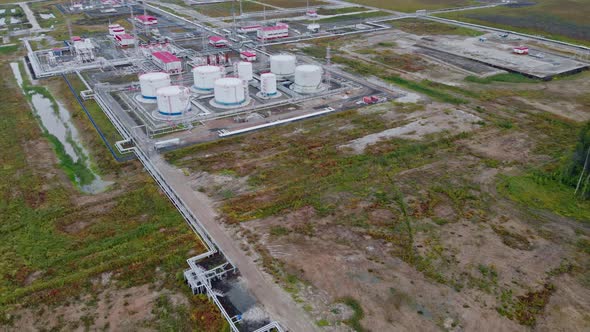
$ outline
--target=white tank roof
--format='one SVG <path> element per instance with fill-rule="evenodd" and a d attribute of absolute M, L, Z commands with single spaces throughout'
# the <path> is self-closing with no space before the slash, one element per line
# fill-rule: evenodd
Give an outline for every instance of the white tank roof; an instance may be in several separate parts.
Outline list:
<path fill-rule="evenodd" d="M 157 89 L 156 95 L 157 93 L 157 99 L 158 113 L 165 116 L 169 117 L 183 115 L 190 107 L 190 92 L 188 88 L 181 86 L 168 86 Z"/>
<path fill-rule="evenodd" d="M 206 91 L 213 90 L 215 81 L 222 77 L 222 69 L 219 67 L 206 65 L 208 66 L 201 66 L 193 68 L 193 75 L 194 85 L 196 89 Z"/>
<path fill-rule="evenodd" d="M 315 65 L 299 65 L 301 66 L 297 66 L 296 71 L 307 72 L 312 72 L 321 71 L 321 69 L 319 66 Z"/>
<path fill-rule="evenodd" d="M 265 95 L 276 95 L 277 93 L 277 86 L 276 75 L 272 73 L 265 73 L 260 75 L 261 82 L 261 86 L 260 91 Z"/>
<path fill-rule="evenodd" d="M 215 82 L 215 86 L 214 91 L 215 97 L 214 99 L 216 103 L 225 107 L 230 107 L 239 106 L 245 102 L 247 97 L 245 93 L 244 84 L 242 80 L 238 78 L 231 78 L 223 78 L 219 79 Z"/>
<path fill-rule="evenodd" d="M 166 73 L 162 72 L 149 72 L 151 73 L 146 73 L 139 76 L 139 79 L 142 80 L 154 80 L 165 79 L 169 79 L 170 75 Z"/>
<path fill-rule="evenodd" d="M 205 66 L 200 66 L 193 68 L 193 72 L 204 73 L 212 73 L 221 71 L 220 67 L 207 65 Z"/>
<path fill-rule="evenodd" d="M 151 72 L 139 76 L 141 94 L 144 98 L 151 99 L 155 99 L 157 89 L 171 85 L 170 75 L 166 73 L 160 72 Z"/>
<path fill-rule="evenodd" d="M 312 93 L 316 92 L 321 83 L 323 71 L 322 68 L 316 65 L 301 65 L 296 68 L 295 73 L 295 78 L 293 88 L 296 92 L 301 93 Z"/>
<path fill-rule="evenodd" d="M 226 77 L 228 78 L 224 78 L 218 79 L 215 83 L 215 85 L 225 86 L 229 86 L 242 85 L 242 80 L 238 78 L 230 77 Z"/>
<path fill-rule="evenodd" d="M 157 95 L 160 96 L 172 96 L 177 95 L 183 93 L 185 88 L 180 86 L 169 86 L 167 87 L 163 87 L 158 89 L 157 91 Z"/>
<path fill-rule="evenodd" d="M 289 61 L 294 60 L 296 59 L 294 55 L 284 54 L 280 54 L 278 55 L 271 55 L 271 60 L 285 61 Z"/>
<path fill-rule="evenodd" d="M 238 75 L 240 79 L 244 80 L 249 81 L 253 79 L 253 66 L 251 62 L 245 62 L 243 61 L 238 63 Z"/>
<path fill-rule="evenodd" d="M 277 75 L 282 75 L 284 76 L 289 75 L 293 75 L 295 70 L 296 62 L 296 57 L 292 55 L 284 54 L 280 54 L 278 55 L 274 55 L 270 57 L 270 64 L 271 72 Z"/>

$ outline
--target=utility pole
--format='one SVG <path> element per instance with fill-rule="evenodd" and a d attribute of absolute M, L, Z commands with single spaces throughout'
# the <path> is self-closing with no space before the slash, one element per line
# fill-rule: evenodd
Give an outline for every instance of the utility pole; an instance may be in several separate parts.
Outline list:
<path fill-rule="evenodd" d="M 132 26 L 132 34 L 134 41 L 135 55 L 139 57 L 140 53 L 139 48 L 139 37 L 137 33 L 136 24 L 134 16 L 134 11 L 133 4 L 130 4 L 129 9 L 130 7 L 130 14 Z"/>
<path fill-rule="evenodd" d="M 331 66 L 331 47 L 328 43 L 328 45 L 326 49 L 326 77 L 327 89 L 330 90 L 331 86 L 331 74 L 330 70 Z"/>
<path fill-rule="evenodd" d="M 237 34 L 237 30 L 236 15 L 235 4 L 236 0 L 235 0 L 233 1 L 232 2 L 232 7 L 231 9 L 233 22 L 232 31 L 233 36 L 235 36 Z M 240 3 L 241 5 L 241 0 Z"/>

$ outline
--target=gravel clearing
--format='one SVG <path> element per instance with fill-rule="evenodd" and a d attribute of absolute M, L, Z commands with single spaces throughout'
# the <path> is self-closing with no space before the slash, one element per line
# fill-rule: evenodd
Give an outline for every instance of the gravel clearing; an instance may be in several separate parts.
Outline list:
<path fill-rule="evenodd" d="M 362 153 L 367 146 L 374 144 L 383 139 L 397 138 L 412 139 L 418 140 L 427 135 L 444 131 L 448 131 L 453 133 L 457 133 L 471 131 L 479 127 L 478 122 L 483 120 L 479 117 L 461 110 L 447 110 L 426 119 L 420 119 L 399 127 L 388 129 L 381 132 L 368 135 L 351 141 L 347 144 L 340 147 L 345 148 L 349 148 L 358 154 Z"/>

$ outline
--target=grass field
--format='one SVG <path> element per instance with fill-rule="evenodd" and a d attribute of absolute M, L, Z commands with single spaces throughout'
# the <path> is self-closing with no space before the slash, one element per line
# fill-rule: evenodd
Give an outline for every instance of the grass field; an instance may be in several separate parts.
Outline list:
<path fill-rule="evenodd" d="M 307 0 L 261 0 L 257 2 L 259 2 L 279 7 L 286 8 L 295 8 L 306 7 L 307 3 Z M 329 3 L 319 0 L 309 0 L 309 4 L 310 6 L 314 6 L 327 4 Z"/>
<path fill-rule="evenodd" d="M 193 9 L 202 14 L 212 17 L 224 17 L 232 15 L 232 9 L 233 7 L 237 15 L 239 15 L 239 6 L 236 2 L 235 6 L 232 2 L 226 2 L 220 3 L 193 6 Z M 264 6 L 258 3 L 247 1 L 242 1 L 242 8 L 243 12 L 249 12 L 262 11 L 264 10 Z M 267 11 L 272 8 L 267 7 Z"/>
<path fill-rule="evenodd" d="M 590 4 L 585 0 L 538 0 L 534 5 L 517 7 L 499 7 L 442 14 L 438 16 L 478 24 L 488 25 L 503 29 L 513 30 L 525 33 L 544 36 L 560 40 L 590 45 L 590 9 Z"/>
<path fill-rule="evenodd" d="M 436 9 L 459 7 L 477 4 L 477 2 L 472 0 L 389 0 L 350 0 L 349 2 L 386 9 L 404 12 L 414 12 L 421 9 L 427 9 L 431 10 Z"/>
<path fill-rule="evenodd" d="M 390 23 L 393 27 L 412 34 L 421 35 L 451 35 L 470 36 L 470 37 L 483 35 L 483 32 L 463 27 L 461 27 L 430 21 L 415 19 L 402 19 L 404 20 L 391 21 Z"/>
<path fill-rule="evenodd" d="M 180 277 L 190 251 L 199 252 L 203 247 L 179 214 L 138 164 L 114 165 L 113 161 L 98 163 L 100 172 L 115 182 L 111 190 L 94 196 L 81 194 L 67 179 L 56 163 L 56 158 L 21 92 L 12 77 L 7 58 L 3 57 L 0 61 L 0 72 L 5 78 L 1 83 L 0 128 L 0 225 L 0 326 L 7 327 L 19 317 L 5 315 L 18 307 L 34 309 L 45 305 L 58 306 L 79 301 L 80 297 L 87 295 L 95 296 L 107 288 L 114 290 L 149 284 L 156 290 L 167 289 L 184 294 L 191 299 L 192 307 L 180 306 L 169 308 L 168 314 L 182 330 L 195 329 L 205 331 L 216 331 L 222 329 L 223 321 L 213 305 L 205 299 L 193 298 Z M 112 278 L 108 286 L 98 286 L 91 281 L 104 273 L 112 273 Z M 145 326 L 157 327 L 167 323 L 161 314 L 145 322 Z M 103 154 L 104 147 L 90 144 L 92 157 L 109 158 L 108 154 Z M 80 322 L 69 322 L 66 316 L 56 329 L 70 329 Z M 92 320 L 95 304 L 85 304 Z M 156 305 L 157 313 L 164 309 L 165 301 Z M 87 120 L 78 115 L 76 122 L 82 123 Z M 53 92 L 61 91 L 52 82 Z M 92 131 L 88 131 L 86 138 L 96 134 Z"/>
<path fill-rule="evenodd" d="M 510 177 L 504 177 L 497 187 L 500 191 L 513 200 L 520 203 L 524 206 L 531 208 L 543 209 L 547 209 L 561 215 L 574 218 L 578 220 L 586 223 L 590 222 L 590 204 L 588 201 L 579 199 L 574 196 L 574 188 L 562 184 L 556 181 L 539 177 L 532 174 L 527 175 Z"/>
<path fill-rule="evenodd" d="M 513 73 L 504 73 L 502 74 L 498 74 L 482 78 L 475 76 L 468 76 L 464 79 L 469 82 L 484 84 L 489 84 L 494 82 L 515 83 L 538 83 L 542 81 L 535 79 L 529 78 L 519 74 Z"/>
<path fill-rule="evenodd" d="M 348 7 L 332 9 L 321 8 L 316 12 L 320 15 L 331 15 L 344 14 L 358 12 L 362 12 L 367 11 L 370 9 L 363 7 L 358 6 L 356 7 Z"/>
<path fill-rule="evenodd" d="M 370 12 L 344 15 L 335 17 L 331 17 L 318 20 L 317 22 L 320 23 L 332 23 L 341 21 L 358 20 L 364 20 L 370 18 L 380 17 L 389 15 L 387 14 L 389 13 L 382 11 L 372 11 L 374 12 Z"/>

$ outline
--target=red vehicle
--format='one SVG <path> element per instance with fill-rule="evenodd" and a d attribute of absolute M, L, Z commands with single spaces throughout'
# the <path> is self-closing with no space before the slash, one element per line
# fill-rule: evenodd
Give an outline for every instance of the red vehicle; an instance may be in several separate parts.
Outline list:
<path fill-rule="evenodd" d="M 367 104 L 368 105 L 375 104 L 381 101 L 382 100 L 378 97 L 374 96 L 367 96 L 363 97 L 363 103 Z"/>

